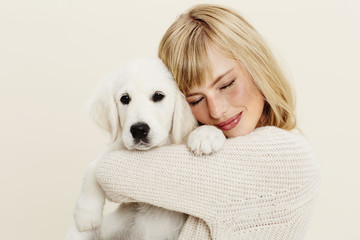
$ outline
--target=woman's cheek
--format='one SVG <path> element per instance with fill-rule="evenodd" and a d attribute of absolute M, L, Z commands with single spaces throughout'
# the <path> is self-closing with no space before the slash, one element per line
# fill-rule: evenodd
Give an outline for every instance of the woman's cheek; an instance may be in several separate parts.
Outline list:
<path fill-rule="evenodd" d="M 199 106 L 195 106 L 197 107 L 192 107 L 192 112 L 194 116 L 197 120 L 198 121 L 202 123 L 203 124 L 210 124 L 209 120 L 207 116 L 208 116 L 208 112 L 207 112 L 206 108 Z"/>
<path fill-rule="evenodd" d="M 244 101 L 244 92 L 241 87 L 242 86 L 235 86 L 232 90 L 228 96 L 230 101 L 228 102 L 233 103 L 236 105 L 241 105 Z"/>

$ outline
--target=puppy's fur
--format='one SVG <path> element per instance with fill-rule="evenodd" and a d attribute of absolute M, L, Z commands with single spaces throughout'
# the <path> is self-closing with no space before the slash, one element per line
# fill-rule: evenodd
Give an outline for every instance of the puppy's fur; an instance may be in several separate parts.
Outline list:
<path fill-rule="evenodd" d="M 170 73 L 159 59 L 143 59 L 133 61 L 125 65 L 116 73 L 110 76 L 101 84 L 90 101 L 89 108 L 91 114 L 100 127 L 107 131 L 111 135 L 112 142 L 109 148 L 104 154 L 110 151 L 124 149 L 145 150 L 155 147 L 173 143 L 178 144 L 195 128 L 196 122 L 183 95 L 178 89 Z M 96 161 L 92 162 L 87 169 L 84 178 L 83 185 L 74 210 L 74 214 L 76 226 L 68 235 L 68 240 L 87 239 L 114 239 L 131 240 L 152 239 L 156 240 L 177 239 L 187 216 L 184 214 L 170 211 L 143 203 L 133 203 L 121 204 L 116 211 L 102 218 L 103 207 L 105 200 L 105 194 L 95 180 L 95 171 L 101 157 Z"/>

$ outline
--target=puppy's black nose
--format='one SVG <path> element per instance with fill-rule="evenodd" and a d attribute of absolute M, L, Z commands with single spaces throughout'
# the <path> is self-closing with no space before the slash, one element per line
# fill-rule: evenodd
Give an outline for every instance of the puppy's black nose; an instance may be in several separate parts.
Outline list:
<path fill-rule="evenodd" d="M 140 122 L 131 126 L 130 131 L 134 139 L 141 140 L 146 138 L 150 130 L 150 128 L 146 123 Z"/>

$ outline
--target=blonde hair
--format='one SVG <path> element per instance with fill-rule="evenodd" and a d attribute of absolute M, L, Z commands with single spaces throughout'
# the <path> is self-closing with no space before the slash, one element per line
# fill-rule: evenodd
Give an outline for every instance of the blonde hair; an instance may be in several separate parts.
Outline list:
<path fill-rule="evenodd" d="M 245 68 L 261 93 L 264 97 L 265 101 L 263 116 L 259 121 L 258 126 L 275 126 L 283 129 L 290 130 L 296 127 L 295 104 L 292 88 L 285 77 L 273 55 L 258 32 L 243 18 L 235 12 L 229 9 L 215 5 L 202 4 L 193 7 L 185 13 L 179 16 L 177 20 L 172 24 L 163 37 L 160 44 L 158 52 L 159 56 L 172 73 L 180 89 L 185 95 L 192 87 L 200 85 L 206 81 L 206 75 L 210 72 L 207 51 L 209 45 L 215 46 L 219 50 L 228 57 L 235 59 Z"/>

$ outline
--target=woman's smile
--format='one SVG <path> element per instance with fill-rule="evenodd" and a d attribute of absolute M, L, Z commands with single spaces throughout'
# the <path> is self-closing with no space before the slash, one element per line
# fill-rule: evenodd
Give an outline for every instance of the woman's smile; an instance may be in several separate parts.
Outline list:
<path fill-rule="evenodd" d="M 237 126 L 241 119 L 242 113 L 241 111 L 240 113 L 232 117 L 227 120 L 215 125 L 215 126 L 223 131 L 227 131 L 232 129 Z"/>

